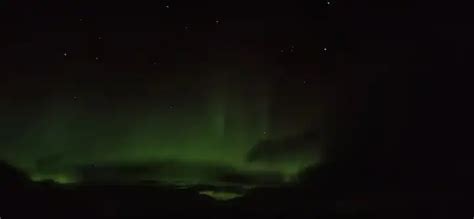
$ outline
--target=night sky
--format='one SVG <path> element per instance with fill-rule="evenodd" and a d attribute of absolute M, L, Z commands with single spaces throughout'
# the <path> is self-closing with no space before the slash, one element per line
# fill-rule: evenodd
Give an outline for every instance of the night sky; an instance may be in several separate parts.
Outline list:
<path fill-rule="evenodd" d="M 396 87 L 406 74 L 424 68 L 423 64 L 436 58 L 431 47 L 436 41 L 424 38 L 438 31 L 437 39 L 443 39 L 445 33 L 429 25 L 423 25 L 424 19 L 410 20 L 419 8 L 404 2 L 370 4 L 329 0 L 269 2 L 263 1 L 195 1 L 173 0 L 151 4 L 125 3 L 99 3 L 95 1 L 40 1 L 32 2 L 4 1 L 0 2 L 2 31 L 0 57 L 2 79 L 0 83 L 0 158 L 26 171 L 33 177 L 69 181 L 82 177 L 94 177 L 94 173 L 112 169 L 126 177 L 130 177 L 125 169 L 133 167 L 137 170 L 132 177 L 184 183 L 206 182 L 257 183 L 265 181 L 278 182 L 290 179 L 300 170 L 330 158 L 324 151 L 348 135 L 352 113 L 363 111 L 371 84 L 381 78 Z M 425 13 L 432 13 L 428 7 Z M 396 107 L 402 106 L 391 102 Z"/>

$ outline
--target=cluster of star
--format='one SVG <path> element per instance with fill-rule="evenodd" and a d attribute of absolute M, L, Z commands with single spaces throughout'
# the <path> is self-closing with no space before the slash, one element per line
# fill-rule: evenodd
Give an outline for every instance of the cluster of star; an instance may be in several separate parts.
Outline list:
<path fill-rule="evenodd" d="M 290 54 L 288 55 L 294 54 L 298 51 L 295 42 L 292 42 L 284 46 L 279 49 L 279 54 Z M 69 48 L 65 48 L 62 54 L 65 58 L 74 58 L 74 51 Z M 93 56 L 89 59 L 93 62 L 100 63 L 106 60 L 101 55 L 97 54 L 98 55 Z M 320 51 L 315 51 L 314 55 L 315 54 L 325 55 L 330 50 L 325 46 L 321 48 L 320 47 Z M 161 5 L 164 10 L 173 10 L 173 5 L 168 1 Z M 214 24 L 220 26 L 224 24 L 222 17 L 214 17 Z M 193 25 L 190 23 L 184 23 L 183 29 L 188 32 L 193 30 Z M 153 57 L 149 63 L 153 65 L 158 65 L 162 63 L 157 57 Z M 332 7 L 335 3 L 331 0 L 323 0 L 324 5 L 327 7 Z M 103 42 L 108 40 L 101 35 L 96 35 L 95 40 L 99 42 Z M 89 19 L 86 17 L 80 17 L 78 19 L 80 23 L 88 23 Z M 303 79 L 302 82 L 303 85 L 308 85 L 310 81 L 309 79 Z M 174 109 L 174 105 L 169 105 L 168 109 L 172 110 Z M 74 95 L 73 99 L 78 101 L 79 97 L 75 96 Z M 278 53 L 278 46 L 276 50 Z"/>

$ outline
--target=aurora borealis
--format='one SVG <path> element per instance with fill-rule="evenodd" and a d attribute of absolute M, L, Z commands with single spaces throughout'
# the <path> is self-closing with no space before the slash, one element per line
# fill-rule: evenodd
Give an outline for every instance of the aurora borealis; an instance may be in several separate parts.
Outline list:
<path fill-rule="evenodd" d="M 1 125 L 0 158 L 25 171 L 37 180 L 52 178 L 64 182 L 82 179 L 85 170 L 100 175 L 97 171 L 118 172 L 116 178 L 125 170 L 124 177 L 139 180 L 152 180 L 183 183 L 204 181 L 208 183 L 240 181 L 250 184 L 254 183 L 291 181 L 299 171 L 310 165 L 321 161 L 323 147 L 327 141 L 323 131 L 337 96 L 344 77 L 327 76 L 328 72 L 337 72 L 337 47 L 333 47 L 333 36 L 327 31 L 306 33 L 306 26 L 322 21 L 318 18 L 300 13 L 301 7 L 275 4 L 275 8 L 285 6 L 299 16 L 286 15 L 270 10 L 268 16 L 243 20 L 240 13 L 233 13 L 234 6 L 216 2 L 208 5 L 189 2 L 183 5 L 169 5 L 139 16 L 118 14 L 105 8 L 88 6 L 84 3 L 71 7 L 64 5 L 65 11 L 55 19 L 48 14 L 41 14 L 42 10 L 48 11 L 48 5 L 35 5 L 38 14 L 8 26 L 9 47 L 0 53 L 5 63 L 0 70 L 6 74 L 1 86 L 0 119 Z M 326 17 L 328 4 L 319 4 L 312 7 Z M 194 8 L 209 10 L 219 8 L 223 11 L 203 14 Z M 137 175 L 127 175 L 128 168 L 137 168 Z M 249 9 L 250 16 L 257 11 Z M 256 5 L 255 10 L 266 5 Z"/>
<path fill-rule="evenodd" d="M 46 82 L 61 87 L 78 86 L 74 91 L 53 91 L 37 100 L 30 101 L 27 105 L 16 105 L 13 98 L 3 109 L 11 108 L 10 112 L 3 112 L 2 124 L 10 124 L 13 129 L 4 130 L 3 144 L 10 146 L 2 148 L 2 158 L 30 173 L 34 178 L 41 179 L 53 178 L 59 182 L 73 181 L 77 173 L 77 167 L 87 165 L 102 165 L 126 163 L 131 165 L 172 161 L 191 167 L 193 163 L 214 165 L 214 167 L 198 168 L 193 171 L 211 171 L 223 167 L 233 168 L 232 172 L 270 171 L 282 174 L 287 178 L 314 161 L 310 156 L 287 156 L 287 159 L 277 159 L 249 161 L 247 155 L 252 147 L 265 140 L 284 138 L 285 130 L 275 130 L 272 126 L 272 90 L 274 85 L 270 79 L 257 72 L 252 74 L 240 73 L 253 70 L 249 68 L 231 73 L 199 72 L 199 80 L 187 79 L 189 72 L 180 73 L 173 85 L 161 81 L 148 82 L 145 78 L 136 82 L 129 82 L 127 92 L 120 86 L 110 88 L 110 84 L 123 84 L 126 79 L 104 82 L 109 83 L 106 87 L 99 82 L 80 82 L 69 78 L 60 82 L 65 84 L 57 85 L 52 82 Z M 192 181 L 207 178 L 205 174 L 195 176 L 196 180 L 185 177 L 184 167 L 178 170 L 184 174 L 178 175 Z M 304 131 L 304 126 L 294 126 L 295 130 L 291 130 L 287 135 Z M 151 171 L 148 176 L 141 177 L 152 179 L 158 178 Z M 93 66 L 83 71 L 97 71 L 97 66 Z M 124 92 L 119 97 L 114 92 Z M 67 70 L 75 71 L 74 66 Z M 168 86 L 165 91 L 161 86 Z M 24 121 L 18 122 L 19 116 Z M 113 98 L 121 98 L 119 102 Z"/>
<path fill-rule="evenodd" d="M 470 134 L 470 80 L 462 77 L 472 70 L 472 29 L 471 8 L 459 2 L 413 1 L 352 1 L 334 0 L 282 1 L 164 0 L 143 2 L 82 0 L 8 1 L 0 1 L 0 219 L 23 218 L 184 218 L 201 216 L 205 218 L 424 218 L 460 218 L 472 216 L 473 153 L 464 137 Z"/>

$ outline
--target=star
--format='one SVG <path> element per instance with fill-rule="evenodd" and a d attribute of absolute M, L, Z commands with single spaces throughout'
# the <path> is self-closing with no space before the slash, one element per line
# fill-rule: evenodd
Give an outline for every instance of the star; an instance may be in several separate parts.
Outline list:
<path fill-rule="evenodd" d="M 168 5 L 166 5 L 165 8 L 169 9 L 171 7 Z"/>
<path fill-rule="evenodd" d="M 303 84 L 306 84 L 308 82 L 305 80 L 304 79 Z"/>
<path fill-rule="evenodd" d="M 295 46 L 293 45 L 288 46 L 290 47 L 290 53 L 293 53 L 295 48 Z"/>
<path fill-rule="evenodd" d="M 95 60 L 99 60 L 99 57 L 95 57 Z"/>
<path fill-rule="evenodd" d="M 326 4 L 329 5 L 332 3 L 329 1 L 327 1 Z"/>
<path fill-rule="evenodd" d="M 79 98 L 76 96 L 74 96 L 73 99 L 76 100 Z"/>
<path fill-rule="evenodd" d="M 62 54 L 66 57 L 68 55 L 67 52 L 65 52 Z"/>
<path fill-rule="evenodd" d="M 327 51 L 327 48 L 325 47 L 322 49 L 325 51 Z"/>
<path fill-rule="evenodd" d="M 102 40 L 102 37 L 100 36 L 98 36 L 98 40 Z"/>
<path fill-rule="evenodd" d="M 282 53 L 285 51 L 282 49 L 279 51 Z"/>
<path fill-rule="evenodd" d="M 220 21 L 218 20 L 216 20 L 216 24 L 219 24 Z"/>

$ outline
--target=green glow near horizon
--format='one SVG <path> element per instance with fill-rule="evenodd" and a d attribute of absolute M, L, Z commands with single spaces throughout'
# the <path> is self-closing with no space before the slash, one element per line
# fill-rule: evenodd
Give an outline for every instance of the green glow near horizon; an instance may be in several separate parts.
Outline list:
<path fill-rule="evenodd" d="M 47 175 L 39 174 L 34 174 L 30 176 L 31 180 L 35 182 L 39 182 L 43 181 L 50 180 L 54 181 L 55 183 L 64 184 L 76 183 L 77 181 L 77 179 L 76 179 L 72 176 L 64 174 L 51 174 Z"/>
<path fill-rule="evenodd" d="M 272 163 L 251 163 L 246 161 L 245 157 L 250 148 L 261 140 L 272 137 L 280 137 L 271 135 L 268 112 L 269 104 L 268 95 L 255 95 L 251 100 L 230 87 L 230 82 L 211 89 L 206 101 L 196 102 L 184 102 L 170 109 L 166 104 L 154 103 L 132 102 L 106 113 L 101 113 L 91 109 L 86 103 L 69 103 L 63 100 L 48 103 L 28 125 L 21 136 L 7 143 L 12 146 L 2 152 L 2 159 L 28 172 L 34 180 L 51 179 L 60 183 L 74 182 L 71 172 L 76 165 L 113 162 L 139 163 L 168 160 L 175 160 L 185 162 L 203 162 L 220 164 L 244 171 L 280 171 L 287 180 L 301 169 L 316 161 L 304 158 Z M 44 160 L 44 167 L 38 164 L 38 160 Z"/>

